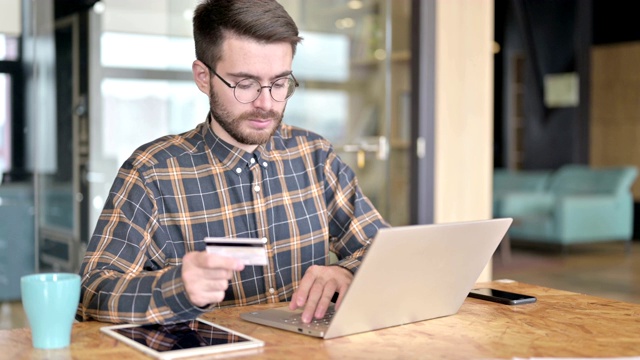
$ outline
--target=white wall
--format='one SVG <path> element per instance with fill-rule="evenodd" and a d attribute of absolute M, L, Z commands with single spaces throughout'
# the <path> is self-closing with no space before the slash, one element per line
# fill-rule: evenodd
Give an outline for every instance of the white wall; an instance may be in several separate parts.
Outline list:
<path fill-rule="evenodd" d="M 198 0 L 183 0 L 179 1 L 171 0 L 102 0 L 105 7 L 103 22 L 103 31 L 110 31 L 141 34 L 164 35 L 192 37 L 192 19 L 193 11 L 198 3 Z"/>
<path fill-rule="evenodd" d="M 491 218 L 491 189 L 493 157 L 493 0 L 440 0 L 436 2 L 435 98 L 435 192 L 434 219 L 435 223 L 485 219 Z M 491 280 L 490 265 L 481 276 L 481 280 Z"/>

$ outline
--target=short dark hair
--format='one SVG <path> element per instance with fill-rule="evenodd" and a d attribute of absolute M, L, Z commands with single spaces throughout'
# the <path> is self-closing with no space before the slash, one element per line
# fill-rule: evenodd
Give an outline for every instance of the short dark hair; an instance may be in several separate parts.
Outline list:
<path fill-rule="evenodd" d="M 222 55 L 220 49 L 225 37 L 230 34 L 255 40 L 266 43 L 287 42 L 291 44 L 293 54 L 295 54 L 297 44 L 303 39 L 299 35 L 297 26 L 285 9 L 276 0 L 205 0 L 195 8 L 193 20 L 193 33 L 195 45 L 196 58 L 211 67 L 215 67 Z"/>

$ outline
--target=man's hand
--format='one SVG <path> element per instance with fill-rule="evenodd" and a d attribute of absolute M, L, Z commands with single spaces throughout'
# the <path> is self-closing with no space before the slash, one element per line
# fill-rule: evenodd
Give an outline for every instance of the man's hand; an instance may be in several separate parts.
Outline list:
<path fill-rule="evenodd" d="M 213 303 L 221 302 L 224 298 L 225 292 L 233 275 L 233 271 L 240 271 L 244 269 L 244 265 L 239 261 L 233 258 L 220 256 L 203 251 L 201 252 L 190 252 L 185 255 L 183 259 L 182 270 L 182 277 L 187 295 L 191 302 L 198 307 L 203 307 Z"/>
<path fill-rule="evenodd" d="M 301 307 L 305 307 L 301 316 L 303 322 L 310 323 L 313 317 L 318 319 L 324 316 L 330 304 L 332 298 L 335 292 L 339 292 L 339 296 L 335 305 L 336 309 L 340 306 L 342 300 L 353 278 L 353 274 L 348 270 L 339 266 L 320 266 L 314 265 L 307 270 L 302 279 L 299 287 L 293 294 L 289 307 L 292 311 Z"/>

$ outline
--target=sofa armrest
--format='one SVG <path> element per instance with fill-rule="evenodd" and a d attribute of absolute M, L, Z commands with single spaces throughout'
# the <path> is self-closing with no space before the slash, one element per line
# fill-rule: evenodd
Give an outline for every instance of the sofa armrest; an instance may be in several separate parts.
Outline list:
<path fill-rule="evenodd" d="M 575 194 L 557 197 L 554 212 L 558 232 L 561 238 L 570 240 L 575 238 L 598 237 L 607 234 L 613 238 L 631 238 L 633 217 L 633 201 L 629 193 L 615 196 L 608 195 L 586 194 L 579 195 Z"/>
<path fill-rule="evenodd" d="M 514 192 L 503 195 L 498 204 L 497 203 L 499 216 L 504 217 L 511 217 L 515 218 L 529 216 L 537 216 L 550 214 L 553 210 L 556 199 L 555 195 L 550 193 L 530 192 Z"/>

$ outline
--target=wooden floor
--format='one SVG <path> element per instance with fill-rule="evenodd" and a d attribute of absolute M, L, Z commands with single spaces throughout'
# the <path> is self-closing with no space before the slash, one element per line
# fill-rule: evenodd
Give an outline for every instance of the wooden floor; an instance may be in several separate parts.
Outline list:
<path fill-rule="evenodd" d="M 640 241 L 633 241 L 630 252 L 626 252 L 623 243 L 612 243 L 581 245 L 570 247 L 564 252 L 556 248 L 552 249 L 538 246 L 536 247 L 512 244 L 511 261 L 501 261 L 501 256 L 494 256 L 493 265 L 493 279 L 510 279 L 543 286 L 571 291 L 629 302 L 640 303 Z"/>
<path fill-rule="evenodd" d="M 625 252 L 623 244 L 619 243 L 574 246 L 564 253 L 555 249 L 519 246 L 517 243 L 512 245 L 510 261 L 503 261 L 501 256 L 495 256 L 493 262 L 493 279 L 510 279 L 523 282 L 629 302 L 640 303 L 640 241 L 633 241 L 631 252 Z M 0 329 L 7 329 L 27 327 L 28 324 L 20 302 L 5 302 L 0 304 Z"/>
<path fill-rule="evenodd" d="M 16 301 L 17 302 L 4 302 L 0 303 L 0 330 L 7 329 L 19 328 L 28 327 L 28 322 L 24 313 L 21 303 Z"/>

